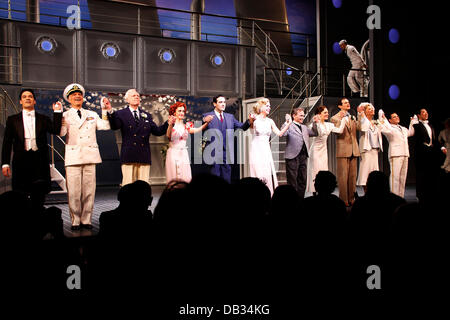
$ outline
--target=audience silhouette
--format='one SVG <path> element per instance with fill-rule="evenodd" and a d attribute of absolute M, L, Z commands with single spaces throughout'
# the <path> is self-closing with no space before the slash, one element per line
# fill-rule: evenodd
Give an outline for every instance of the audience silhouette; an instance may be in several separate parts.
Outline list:
<path fill-rule="evenodd" d="M 148 183 L 140 180 L 124 186 L 118 192 L 119 207 L 100 214 L 98 235 L 71 239 L 64 236 L 60 209 L 54 207 L 44 208 L 45 195 L 37 181 L 30 194 L 7 192 L 0 195 L 4 230 L 1 234 L 5 261 L 1 267 L 13 274 L 14 283 L 24 284 L 30 281 L 25 267 L 17 268 L 17 263 L 23 266 L 36 266 L 41 274 L 39 284 L 45 283 L 51 290 L 68 292 L 65 281 L 67 265 L 80 265 L 84 274 L 83 289 L 90 291 L 101 291 L 112 296 L 125 292 L 137 292 L 136 288 L 153 288 L 151 293 L 159 297 L 181 301 L 195 292 L 197 298 L 208 298 L 213 292 L 218 298 L 221 293 L 235 292 L 235 297 L 280 297 L 287 282 L 296 287 L 302 286 L 317 292 L 334 288 L 365 290 L 365 284 L 361 280 L 368 265 L 376 264 L 388 270 L 385 288 L 400 289 L 409 281 L 403 270 L 419 256 L 437 263 L 438 259 L 430 253 L 440 245 L 439 236 L 445 217 L 441 210 L 433 210 L 442 202 L 444 190 L 435 195 L 436 204 L 409 203 L 389 191 L 388 177 L 380 171 L 371 172 L 368 178 L 366 195 L 358 198 L 349 212 L 342 200 L 333 194 L 337 185 L 335 176 L 330 171 L 320 171 L 315 178 L 316 195 L 301 200 L 290 185 L 279 185 L 271 198 L 269 188 L 258 178 L 244 178 L 231 185 L 220 177 L 208 174 L 195 175 L 191 182 L 171 181 L 162 192 L 153 214 L 148 208 L 153 203 L 152 190 Z M 421 269 L 417 266 L 412 269 L 419 274 Z M 20 226 L 20 234 L 16 229 L 11 226 Z M 420 263 L 422 269 L 428 268 Z"/>

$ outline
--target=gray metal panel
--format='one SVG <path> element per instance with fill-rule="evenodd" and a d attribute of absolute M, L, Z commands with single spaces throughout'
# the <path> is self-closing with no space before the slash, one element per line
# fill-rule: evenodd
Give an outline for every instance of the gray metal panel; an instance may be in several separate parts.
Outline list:
<path fill-rule="evenodd" d="M 181 41 L 172 39 L 144 38 L 144 92 L 150 92 L 167 93 L 190 94 L 189 80 L 190 70 L 190 50 L 188 41 Z M 163 63 L 160 59 L 158 54 L 160 50 L 165 48 L 173 50 L 175 54 L 175 60 L 171 63 Z"/>
<path fill-rule="evenodd" d="M 75 32 L 68 29 L 62 28 L 48 27 L 41 25 L 31 25 L 21 24 L 19 28 L 21 41 L 20 42 L 23 49 L 23 85 L 26 86 L 52 88 L 61 88 L 74 81 L 74 50 Z M 40 52 L 35 45 L 36 40 L 41 36 L 49 36 L 56 40 L 58 46 L 53 55 Z"/>
<path fill-rule="evenodd" d="M 238 69 L 238 46 L 228 46 L 210 43 L 204 44 L 196 44 L 196 88 L 197 86 L 196 95 L 213 95 L 219 93 L 231 96 L 239 96 L 239 76 L 237 71 Z M 211 56 L 216 53 L 219 53 L 223 55 L 225 59 L 225 63 L 220 67 L 214 67 L 211 63 Z"/>
<path fill-rule="evenodd" d="M 136 87 L 135 78 L 135 65 L 136 37 L 127 35 L 108 33 L 102 32 L 84 31 L 84 62 L 81 64 L 84 68 L 85 78 L 84 84 L 91 89 L 106 89 L 111 88 L 121 90 Z M 116 59 L 108 59 L 104 57 L 100 49 L 103 44 L 109 42 L 114 43 L 120 48 L 120 52 Z"/>

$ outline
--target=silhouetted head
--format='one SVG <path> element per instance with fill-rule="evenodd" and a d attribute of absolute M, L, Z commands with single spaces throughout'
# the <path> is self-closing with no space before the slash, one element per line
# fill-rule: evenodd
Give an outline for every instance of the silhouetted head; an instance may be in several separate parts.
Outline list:
<path fill-rule="evenodd" d="M 324 194 L 324 195 L 329 194 L 331 194 L 335 189 L 337 185 L 337 181 L 335 175 L 329 171 L 319 171 L 316 176 L 314 181 L 314 185 L 316 190 L 319 195 Z"/>
<path fill-rule="evenodd" d="M 389 194 L 390 192 L 389 181 L 388 177 L 382 172 L 380 171 L 373 171 L 369 174 L 366 185 L 367 191 L 367 195 L 374 195 L 372 194 L 380 195 Z"/>
<path fill-rule="evenodd" d="M 263 181 L 257 178 L 251 177 L 247 177 L 240 180 L 234 185 L 233 189 L 235 198 L 237 205 L 241 211 L 243 216 L 241 218 L 259 217 L 263 217 L 269 212 L 270 206 L 271 196 L 270 191 Z"/>
<path fill-rule="evenodd" d="M 279 185 L 274 191 L 271 201 L 271 206 L 270 213 L 274 215 L 281 216 L 285 216 L 293 214 L 297 215 L 300 203 L 300 199 L 298 193 L 293 186 L 289 185 Z"/>

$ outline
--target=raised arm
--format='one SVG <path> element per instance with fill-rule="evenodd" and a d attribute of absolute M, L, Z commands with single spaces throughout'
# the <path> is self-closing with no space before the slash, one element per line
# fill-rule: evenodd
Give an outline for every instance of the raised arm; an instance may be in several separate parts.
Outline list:
<path fill-rule="evenodd" d="M 61 130 L 59 134 L 62 137 L 66 135 L 68 131 L 68 123 L 67 114 L 68 114 L 67 112 L 63 114 L 62 119 L 61 126 Z"/>
<path fill-rule="evenodd" d="M 99 117 L 97 113 L 95 113 L 96 117 L 98 118 L 96 122 L 96 129 L 99 130 L 110 130 L 111 128 L 110 123 L 107 116 L 107 111 L 104 109 L 102 109 L 102 117 Z"/>
<path fill-rule="evenodd" d="M 281 130 L 279 130 L 272 119 L 269 120 L 271 120 L 271 124 L 272 130 L 275 134 L 279 136 L 279 137 L 284 136 L 292 122 L 291 116 L 287 114 L 286 115 L 286 121 L 283 125 Z"/>
<path fill-rule="evenodd" d="M 53 115 L 53 121 L 48 118 L 49 122 L 47 125 L 47 132 L 51 133 L 52 134 L 59 135 L 61 130 L 62 122 L 62 105 L 59 101 L 52 106 L 54 112 Z"/>
<path fill-rule="evenodd" d="M 348 121 L 348 118 L 345 118 L 341 120 L 340 123 L 339 127 L 338 127 L 333 123 L 334 126 L 332 127 L 331 132 L 337 133 L 338 134 L 342 134 L 345 126 Z"/>
<path fill-rule="evenodd" d="M 108 98 L 104 97 L 101 100 L 102 115 L 102 119 L 107 120 L 108 120 L 110 125 L 110 129 L 115 130 L 119 129 L 122 127 L 122 123 L 120 119 L 118 118 L 116 113 L 112 108 L 111 104 Z M 107 110 L 105 114 L 103 114 L 103 110 Z"/>
<path fill-rule="evenodd" d="M 189 132 L 190 134 L 194 134 L 201 131 L 205 130 L 211 121 L 212 121 L 213 117 L 214 116 L 208 115 L 210 116 L 205 117 L 205 121 L 202 125 L 202 126 L 196 128 L 194 127 L 193 126 L 189 128 Z"/>
<path fill-rule="evenodd" d="M 148 119 L 151 129 L 151 133 L 156 136 L 161 136 L 168 133 L 167 132 L 168 126 L 169 126 L 168 121 L 165 121 L 161 126 L 157 126 L 155 122 L 152 120 L 152 116 L 150 115 Z"/>

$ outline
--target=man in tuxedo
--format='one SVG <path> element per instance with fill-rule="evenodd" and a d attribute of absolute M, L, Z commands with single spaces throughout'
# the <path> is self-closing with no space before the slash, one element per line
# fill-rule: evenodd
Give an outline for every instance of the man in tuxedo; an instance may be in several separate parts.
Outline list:
<path fill-rule="evenodd" d="M 22 89 L 19 98 L 23 109 L 20 113 L 8 117 L 6 124 L 2 150 L 2 172 L 5 177 L 10 177 L 12 172 L 12 190 L 30 193 L 34 181 L 42 180 L 44 188 L 44 193 L 50 192 L 50 171 L 47 138 L 47 133 L 54 134 L 59 134 L 61 128 L 62 112 L 62 108 L 61 104 L 57 104 L 53 105 L 54 114 L 52 122 L 50 118 L 35 111 L 36 102 L 34 93 L 32 89 Z M 12 171 L 10 166 L 11 154 L 12 149 L 14 153 L 12 161 Z"/>
<path fill-rule="evenodd" d="M 80 84 L 74 83 L 67 86 L 64 91 L 64 99 L 70 103 L 71 108 L 63 114 L 63 124 L 61 128 L 60 136 L 66 136 L 65 157 L 66 180 L 67 186 L 69 208 L 72 225 L 71 230 L 88 229 L 92 229 L 91 220 L 95 196 L 96 184 L 96 164 L 102 162 L 96 138 L 96 130 L 109 130 L 110 126 L 106 116 L 106 110 L 102 110 L 102 118 L 95 112 L 82 108 L 85 90 Z"/>
<path fill-rule="evenodd" d="M 293 123 L 283 135 L 287 137 L 286 144 L 285 154 L 287 183 L 293 186 L 299 195 L 302 200 L 305 194 L 307 179 L 307 165 L 309 145 L 309 137 L 317 136 L 317 123 L 314 121 L 312 130 L 302 123 L 305 117 L 304 108 L 296 108 L 292 110 L 291 115 L 293 119 Z M 282 128 L 287 125 L 285 123 Z"/>
<path fill-rule="evenodd" d="M 414 142 L 414 149 L 416 172 L 416 195 L 420 202 L 429 202 L 435 194 L 439 172 L 439 147 L 433 126 L 428 121 L 429 116 L 426 109 L 422 108 L 417 112 L 416 116 L 411 119 L 410 127 L 412 138 Z"/>
<path fill-rule="evenodd" d="M 360 119 L 356 120 L 354 116 L 350 115 L 349 111 L 351 107 L 348 98 L 341 98 L 338 107 L 341 110 L 329 120 L 337 127 L 340 127 L 340 124 L 344 117 L 349 117 L 349 118 L 342 133 L 336 135 L 337 176 L 339 192 L 339 196 L 347 206 L 353 205 L 355 198 L 357 171 L 357 161 L 360 156 L 360 152 L 356 135 L 356 131 L 361 129 Z M 359 113 L 362 110 L 358 110 Z"/>
<path fill-rule="evenodd" d="M 134 89 L 129 89 L 125 95 L 125 99 L 128 103 L 128 107 L 117 111 L 113 112 L 110 102 L 105 97 L 103 100 L 108 111 L 108 119 L 113 130 L 121 129 L 122 141 L 121 152 L 120 156 L 122 173 L 122 186 L 140 180 L 150 183 L 150 176 L 151 154 L 149 139 L 151 134 L 158 136 L 166 134 L 168 126 L 168 121 L 158 127 L 153 120 L 151 115 L 139 107 L 141 99 L 139 93 Z"/>
<path fill-rule="evenodd" d="M 222 177 L 225 180 L 230 183 L 231 181 L 231 168 L 230 164 L 234 163 L 234 130 L 237 129 L 247 130 L 250 126 L 250 120 L 248 120 L 244 123 L 237 121 L 233 115 L 225 112 L 226 104 L 226 97 L 219 95 L 213 98 L 214 111 L 203 114 L 203 121 L 206 122 L 206 117 L 212 117 L 213 119 L 209 122 L 208 129 L 215 129 L 215 131 L 209 131 L 213 135 L 205 148 L 204 155 L 205 162 L 209 164 L 211 174 Z M 217 138 L 221 138 L 223 142 L 223 150 L 216 150 L 218 149 L 214 143 Z M 212 145 L 216 148 L 211 149 Z M 218 152 L 216 156 L 216 151 Z"/>
<path fill-rule="evenodd" d="M 390 184 L 391 192 L 401 197 L 404 197 L 405 187 L 408 168 L 408 160 L 410 155 L 409 151 L 408 138 L 412 134 L 411 130 L 399 125 L 400 119 L 397 113 L 391 113 L 389 120 L 389 130 L 383 130 L 382 132 L 386 137 L 389 143 L 388 156 L 390 164 Z"/>

